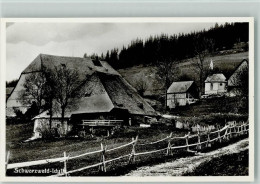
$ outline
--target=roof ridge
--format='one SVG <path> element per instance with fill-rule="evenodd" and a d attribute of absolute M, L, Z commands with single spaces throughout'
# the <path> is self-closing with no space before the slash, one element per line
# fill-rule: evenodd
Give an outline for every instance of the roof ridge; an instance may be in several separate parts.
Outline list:
<path fill-rule="evenodd" d="M 38 55 L 42 56 L 46 56 L 55 57 L 59 57 L 70 58 L 74 58 L 87 59 L 91 59 L 91 57 L 83 58 L 85 57 L 73 56 L 66 56 L 60 55 L 46 54 L 41 53 Z"/>
<path fill-rule="evenodd" d="M 191 80 L 187 81 L 175 81 L 171 83 L 183 82 L 195 82 Z"/>

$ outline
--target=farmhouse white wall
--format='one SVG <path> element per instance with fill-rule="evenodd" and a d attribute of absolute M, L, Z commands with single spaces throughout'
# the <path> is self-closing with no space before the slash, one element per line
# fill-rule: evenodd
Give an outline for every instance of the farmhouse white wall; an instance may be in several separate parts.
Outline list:
<path fill-rule="evenodd" d="M 167 97 L 167 106 L 170 108 L 174 108 L 179 105 L 180 106 L 185 106 L 187 104 L 186 93 L 181 93 L 179 94 L 168 94 Z"/>
<path fill-rule="evenodd" d="M 205 83 L 205 94 L 214 94 L 223 93 L 227 91 L 226 88 L 226 83 L 224 82 L 215 82 L 213 83 Z"/>
<path fill-rule="evenodd" d="M 50 130 L 50 126 L 49 119 L 45 118 L 41 118 L 43 119 L 35 119 L 34 122 L 34 135 L 39 135 L 37 136 L 42 137 L 42 133 Z M 63 136 L 67 134 L 67 133 L 71 131 L 72 125 L 70 125 L 69 126 L 68 121 L 66 118 L 63 122 L 63 124 L 61 124 L 61 120 L 59 119 L 53 119 L 51 128 L 53 131 L 56 127 L 57 128 L 60 135 Z M 59 124 L 59 128 L 58 126 Z"/>

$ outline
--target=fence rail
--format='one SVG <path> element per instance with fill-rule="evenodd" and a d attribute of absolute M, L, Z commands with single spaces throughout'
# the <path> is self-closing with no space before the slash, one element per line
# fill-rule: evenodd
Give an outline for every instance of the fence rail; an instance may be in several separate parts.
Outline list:
<path fill-rule="evenodd" d="M 73 156 L 67 156 L 66 152 L 64 152 L 64 156 L 59 158 L 55 158 L 43 160 L 32 161 L 28 162 L 14 163 L 9 164 L 9 159 L 10 151 L 7 155 L 6 166 L 6 170 L 11 169 L 27 167 L 40 165 L 58 162 L 63 162 L 64 164 L 63 172 L 52 176 L 50 177 L 57 176 L 67 176 L 73 173 L 82 171 L 93 168 L 98 167 L 101 171 L 106 172 L 106 164 L 123 159 L 128 158 L 128 163 L 134 163 L 137 156 L 146 155 L 166 151 L 166 155 L 170 155 L 174 150 L 187 148 L 186 149 L 191 152 L 196 152 L 202 148 L 201 145 L 205 144 L 209 148 L 214 141 L 218 141 L 221 143 L 222 139 L 227 139 L 227 140 L 233 136 L 244 134 L 248 132 L 249 128 L 249 122 L 244 123 L 244 122 L 240 125 L 235 124 L 233 125 L 227 125 L 222 128 L 212 132 L 211 133 L 210 128 L 208 131 L 201 133 L 198 128 L 197 134 L 190 135 L 190 132 L 182 137 L 173 137 L 172 133 L 168 136 L 164 138 L 157 141 L 145 143 L 141 143 L 137 144 L 138 140 L 138 135 L 136 138 L 132 138 L 132 141 L 126 144 L 113 148 L 109 149 L 101 143 L 101 149 L 96 151 L 91 152 L 87 152 L 79 155 Z M 97 154 L 101 156 L 101 162 L 97 163 L 76 169 L 68 171 L 67 168 L 67 162 L 70 160 L 91 155 L 94 155 Z M 109 160 L 105 160 L 105 155 L 109 152 L 116 151 L 123 148 L 128 146 L 132 146 L 131 153 L 119 156 L 120 157 L 113 158 Z M 168 141 L 168 146 L 166 147 L 149 151 L 140 152 L 136 152 L 136 146 L 142 147 L 148 145 L 156 144 L 160 142 L 164 142 Z M 176 146 L 172 145 L 172 140 L 182 139 L 185 140 L 186 144 Z M 197 138 L 197 141 L 194 143 L 189 143 L 189 140 L 193 138 Z M 196 146 L 197 148 L 197 151 L 192 151 L 190 148 Z M 206 140 L 201 141 L 201 137 L 206 135 Z M 217 136 L 211 136 L 217 133 Z"/>
<path fill-rule="evenodd" d="M 114 126 L 121 125 L 123 122 L 123 120 L 82 120 L 82 124 L 80 125 L 85 126 Z"/>
<path fill-rule="evenodd" d="M 61 158 L 56 158 L 43 160 L 31 161 L 27 162 L 15 163 L 7 164 L 7 167 L 5 168 L 10 169 L 18 168 L 27 167 L 41 165 L 46 164 L 58 162 L 62 162 L 67 159 L 69 158 L 67 157 L 59 157 Z"/>

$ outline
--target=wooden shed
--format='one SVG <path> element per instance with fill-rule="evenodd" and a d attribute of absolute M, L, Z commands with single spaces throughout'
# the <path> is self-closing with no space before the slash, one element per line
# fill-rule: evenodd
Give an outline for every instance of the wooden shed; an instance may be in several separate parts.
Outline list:
<path fill-rule="evenodd" d="M 198 97 L 198 89 L 194 81 L 181 81 L 177 82 L 173 82 L 167 91 L 167 107 L 171 108 L 175 108 L 177 106 L 183 106 L 191 104 L 196 102 L 196 100 Z"/>

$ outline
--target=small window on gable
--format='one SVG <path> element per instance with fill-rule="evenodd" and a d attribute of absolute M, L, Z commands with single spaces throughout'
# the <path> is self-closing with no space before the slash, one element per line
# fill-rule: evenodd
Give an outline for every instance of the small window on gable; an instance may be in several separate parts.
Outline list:
<path fill-rule="evenodd" d="M 86 97 L 90 97 L 92 93 L 93 92 L 87 92 L 83 95 Z"/>
<path fill-rule="evenodd" d="M 119 107 L 123 107 L 123 104 L 119 102 L 115 102 L 115 104 Z"/>
<path fill-rule="evenodd" d="M 98 58 L 97 56 L 96 58 L 92 60 L 95 66 L 103 67 L 102 66 L 102 65 L 99 59 Z"/>
<path fill-rule="evenodd" d="M 138 103 L 138 107 L 141 109 L 145 108 L 143 107 L 143 103 Z"/>

